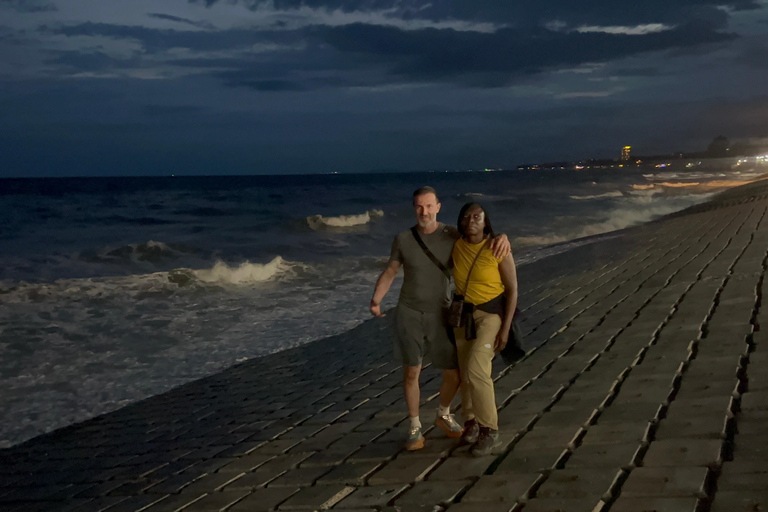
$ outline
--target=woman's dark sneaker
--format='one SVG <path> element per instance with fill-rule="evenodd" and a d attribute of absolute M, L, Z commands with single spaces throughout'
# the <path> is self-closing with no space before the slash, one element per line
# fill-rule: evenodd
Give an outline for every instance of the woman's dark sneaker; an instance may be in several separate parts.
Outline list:
<path fill-rule="evenodd" d="M 478 439 L 480 427 L 476 420 L 472 419 L 465 422 L 463 435 L 461 437 L 461 444 L 471 444 L 475 443 Z"/>
<path fill-rule="evenodd" d="M 498 430 L 493 430 L 489 428 L 480 426 L 478 438 L 474 445 L 471 447 L 470 451 L 473 456 L 479 457 L 492 454 L 496 448 L 497 448 L 501 445 Z"/>

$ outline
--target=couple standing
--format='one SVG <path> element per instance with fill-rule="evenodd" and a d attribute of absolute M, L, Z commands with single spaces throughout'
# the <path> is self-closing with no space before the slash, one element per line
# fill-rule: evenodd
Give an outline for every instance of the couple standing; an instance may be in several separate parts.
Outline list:
<path fill-rule="evenodd" d="M 457 229 L 436 221 L 441 205 L 433 187 L 421 187 L 413 193 L 413 207 L 419 224 L 395 237 L 387 267 L 378 278 L 370 305 L 372 315 L 383 317 L 380 305 L 401 266 L 404 270 L 404 279 L 397 306 L 395 322 L 395 353 L 403 365 L 404 377 L 403 386 L 410 422 L 406 450 L 421 450 L 425 442 L 419 417 L 420 390 L 419 379 L 424 356 L 428 354 L 434 366 L 441 369 L 443 378 L 435 424 L 451 438 L 461 437 L 463 442 L 471 445 L 471 453 L 477 456 L 488 455 L 499 445 L 498 420 L 492 376 L 492 360 L 495 354 L 506 346 L 517 302 L 517 283 L 515 266 L 506 235 L 495 237 L 487 213 L 477 203 L 468 203 L 461 209 Z M 447 325 L 444 312 L 448 301 L 448 286 L 452 274 L 457 293 L 464 297 L 460 328 Z M 455 420 L 449 406 L 460 388 L 462 397 L 463 429 Z"/>

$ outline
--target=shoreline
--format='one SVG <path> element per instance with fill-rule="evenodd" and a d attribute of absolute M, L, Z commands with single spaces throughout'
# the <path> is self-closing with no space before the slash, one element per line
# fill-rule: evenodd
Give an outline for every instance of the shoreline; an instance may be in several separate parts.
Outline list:
<path fill-rule="evenodd" d="M 607 242 L 624 237 L 636 229 L 641 229 L 646 223 L 637 226 L 562 242 L 536 249 L 533 253 L 539 255 L 536 260 L 518 262 L 518 266 L 522 269 L 526 269 L 531 265 L 541 264 L 549 270 L 539 274 L 545 274 L 557 271 L 558 263 L 546 264 L 541 262 L 565 254 L 569 254 L 585 246 Z M 210 373 L 195 376 L 188 380 L 174 384 L 159 391 L 139 398 L 122 399 L 120 404 L 115 407 L 96 406 L 93 410 L 100 411 L 99 414 L 82 417 L 73 422 L 44 431 L 5 447 L 7 449 L 32 440 L 42 435 L 53 433 L 60 429 L 73 425 L 117 411 L 126 406 L 131 405 L 174 390 L 179 387 L 216 374 L 225 371 L 229 368 L 241 364 L 239 360 L 214 370 Z M 269 357 L 287 350 L 291 350 L 298 347 L 289 347 L 287 348 L 277 348 L 266 354 L 248 358 L 246 362 Z M 350 332 L 346 330 L 330 336 L 322 336 L 308 342 L 302 343 L 298 348 L 305 346 L 310 343 L 321 343 L 332 338 Z M 596 256 L 589 255 L 592 251 L 584 249 L 587 256 L 576 256 L 575 259 L 581 261 L 588 261 Z M 353 329 L 357 329 L 376 319 L 365 316 Z M 615 244 L 622 245 L 623 241 L 616 240 Z M 568 256 L 563 256 L 564 260 L 569 260 Z M 573 261 L 567 263 L 572 266 Z"/>
<path fill-rule="evenodd" d="M 758 326 L 768 323 L 768 308 L 761 303 L 768 270 L 768 180 L 730 191 L 688 212 L 632 228 L 630 235 L 585 245 L 524 266 L 521 275 L 522 324 L 528 356 L 511 367 L 493 363 L 503 449 L 488 458 L 475 459 L 436 429 L 426 431 L 427 447 L 418 453 L 403 452 L 406 418 L 400 385 L 402 371 L 392 360 L 388 319 L 363 323 L 350 331 L 240 364 L 119 409 L 0 450 L 0 507 L 13 511 L 45 510 L 135 512 L 235 510 L 410 510 L 419 505 L 459 512 L 590 510 L 617 512 L 665 506 L 672 510 L 738 511 L 741 503 L 766 505 L 764 416 L 768 406 L 768 337 Z M 422 416 L 436 407 L 439 373 L 427 368 L 422 379 Z"/>

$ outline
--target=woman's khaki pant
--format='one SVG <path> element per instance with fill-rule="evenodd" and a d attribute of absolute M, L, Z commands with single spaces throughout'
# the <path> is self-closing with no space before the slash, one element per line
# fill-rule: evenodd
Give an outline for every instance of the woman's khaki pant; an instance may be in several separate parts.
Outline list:
<path fill-rule="evenodd" d="M 463 327 L 454 329 L 461 377 L 461 390 L 463 418 L 467 421 L 474 418 L 480 425 L 498 430 L 498 418 L 492 374 L 492 360 L 495 355 L 494 348 L 496 337 L 500 329 L 502 321 L 500 315 L 487 313 L 476 309 L 474 313 L 476 328 L 477 338 L 469 341 L 465 339 L 465 331 Z"/>

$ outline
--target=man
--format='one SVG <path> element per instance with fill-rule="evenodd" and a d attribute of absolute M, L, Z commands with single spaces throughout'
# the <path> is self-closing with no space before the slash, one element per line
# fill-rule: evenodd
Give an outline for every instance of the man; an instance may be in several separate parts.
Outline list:
<path fill-rule="evenodd" d="M 387 267 L 378 278 L 369 309 L 374 316 L 383 317 L 380 304 L 390 287 L 400 267 L 404 268 L 404 278 L 397 306 L 395 321 L 395 354 L 402 364 L 404 375 L 403 386 L 410 422 L 406 449 L 411 451 L 423 448 L 425 442 L 419 415 L 420 392 L 419 379 L 424 357 L 429 355 L 434 366 L 442 370 L 443 381 L 440 390 L 440 405 L 436 414 L 435 424 L 451 438 L 461 437 L 463 431 L 450 412 L 450 405 L 459 388 L 460 380 L 455 346 L 450 339 L 449 330 L 442 312 L 449 302 L 449 268 L 454 242 L 460 237 L 457 229 L 438 222 L 436 217 L 441 208 L 435 189 L 423 186 L 413 193 L 413 205 L 417 220 L 416 229 L 402 232 L 395 237 Z M 491 247 L 495 255 L 502 258 L 511 251 L 507 235 L 501 235 L 492 241 Z M 416 234 L 433 256 L 434 262 L 417 241 Z"/>

